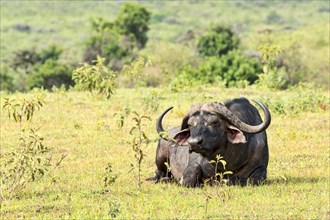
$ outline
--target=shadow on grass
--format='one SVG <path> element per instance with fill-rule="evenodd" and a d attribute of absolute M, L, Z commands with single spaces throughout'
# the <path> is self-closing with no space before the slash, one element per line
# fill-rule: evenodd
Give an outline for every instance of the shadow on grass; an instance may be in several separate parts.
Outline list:
<path fill-rule="evenodd" d="M 293 183 L 300 184 L 309 183 L 326 182 L 328 181 L 326 177 L 305 177 L 287 176 L 278 176 L 274 177 L 268 178 L 265 184 L 265 185 L 282 184 L 288 184 Z"/>

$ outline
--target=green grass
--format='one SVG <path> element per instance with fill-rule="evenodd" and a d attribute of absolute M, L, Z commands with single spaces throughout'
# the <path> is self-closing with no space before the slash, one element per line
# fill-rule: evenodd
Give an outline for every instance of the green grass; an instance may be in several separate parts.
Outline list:
<path fill-rule="evenodd" d="M 1 219 L 28 218 L 46 219 L 57 218 L 76 219 L 80 218 L 93 219 L 110 218 L 110 212 L 119 209 L 118 219 L 204 219 L 208 218 L 239 219 L 330 219 L 329 195 L 329 101 L 329 94 L 321 93 L 313 98 L 325 97 L 325 105 L 317 106 L 313 100 L 305 105 L 311 107 L 297 112 L 290 112 L 290 102 L 299 103 L 296 90 L 291 90 L 279 92 L 261 91 L 252 88 L 242 89 L 204 88 L 184 89 L 179 93 L 171 93 L 164 89 L 118 89 L 110 100 L 105 100 L 99 97 L 93 97 L 88 93 L 72 91 L 51 93 L 42 91 L 37 92 L 45 95 L 46 105 L 35 114 L 30 126 L 41 126 L 40 133 L 45 139 L 45 144 L 50 148 L 55 159 L 63 153 L 68 154 L 59 168 L 51 172 L 58 182 L 51 184 L 48 175 L 40 181 L 31 183 L 21 192 L 9 201 L 1 203 Z M 257 187 L 239 187 L 235 186 L 227 187 L 206 186 L 202 188 L 190 189 L 182 187 L 174 183 L 166 184 L 153 184 L 143 180 L 141 192 L 138 192 L 137 169 L 131 170 L 131 164 L 137 165 L 132 148 L 128 142 L 131 138 L 129 131 L 133 125 L 132 114 L 125 119 L 123 128 L 118 127 L 119 116 L 126 109 L 150 116 L 152 120 L 145 128 L 147 136 L 152 140 L 158 139 L 155 129 L 155 121 L 161 111 L 169 106 L 173 105 L 175 109 L 164 118 L 164 128 L 180 125 L 182 117 L 192 103 L 198 102 L 221 101 L 239 96 L 267 100 L 271 97 L 270 108 L 273 117 L 271 125 L 267 130 L 269 140 L 270 158 L 268 169 L 268 184 Z M 1 116 L 1 151 L 9 151 L 18 142 L 19 125 L 7 119 L 7 113 L 2 109 Z M 142 175 L 143 179 L 154 175 L 155 163 L 156 140 L 143 151 L 147 154 L 142 162 Z M 108 162 L 112 164 L 113 174 L 118 176 L 117 181 L 104 191 L 102 177 L 101 177 Z M 144 100 L 152 90 L 160 94 L 158 111 L 146 110 Z M 285 102 L 286 116 L 277 112 L 273 104 L 277 100 Z M 29 97 L 34 93 L 9 95 L 1 92 L 1 107 L 5 97 Z M 119 205 L 110 206 L 111 202 Z"/>

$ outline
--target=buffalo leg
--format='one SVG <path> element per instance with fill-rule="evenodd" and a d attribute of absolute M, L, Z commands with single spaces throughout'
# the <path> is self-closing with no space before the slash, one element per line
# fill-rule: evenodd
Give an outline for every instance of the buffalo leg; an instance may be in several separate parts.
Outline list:
<path fill-rule="evenodd" d="M 202 169 L 199 164 L 195 163 L 193 164 L 188 166 L 185 170 L 183 174 L 182 180 L 181 184 L 187 187 L 196 187 L 201 185 L 202 179 Z"/>
<path fill-rule="evenodd" d="M 253 185 L 261 185 L 265 183 L 267 174 L 267 169 L 263 166 L 261 166 L 254 170 L 254 172 L 250 175 L 249 179 L 249 183 Z"/>

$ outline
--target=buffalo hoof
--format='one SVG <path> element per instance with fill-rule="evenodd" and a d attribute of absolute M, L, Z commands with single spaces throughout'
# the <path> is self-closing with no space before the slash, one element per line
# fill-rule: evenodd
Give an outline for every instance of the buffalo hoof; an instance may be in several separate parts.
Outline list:
<path fill-rule="evenodd" d="M 159 182 L 160 177 L 159 179 L 156 175 L 155 177 L 151 177 L 144 179 L 147 181 L 155 183 Z"/>
<path fill-rule="evenodd" d="M 164 177 L 160 179 L 160 182 L 168 183 L 172 181 L 174 179 L 170 177 Z"/>
<path fill-rule="evenodd" d="M 162 182 L 170 182 L 172 180 L 171 175 L 172 174 L 168 173 L 167 174 L 161 171 L 157 170 L 156 173 L 157 174 L 153 177 L 147 178 L 146 181 L 151 181 L 149 182 L 157 183 L 161 181 Z"/>

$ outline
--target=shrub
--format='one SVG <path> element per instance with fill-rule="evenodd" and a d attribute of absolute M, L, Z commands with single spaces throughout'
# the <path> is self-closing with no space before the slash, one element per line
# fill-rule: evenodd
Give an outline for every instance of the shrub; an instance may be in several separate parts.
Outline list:
<path fill-rule="evenodd" d="M 23 91 L 37 87 L 43 87 L 49 90 L 54 86 L 56 87 L 60 87 L 63 85 L 67 88 L 71 85 L 73 85 L 73 81 L 71 79 L 71 74 L 72 70 L 71 66 L 67 64 L 63 64 L 58 61 L 63 51 L 64 50 L 55 44 L 51 44 L 50 46 L 40 51 L 36 51 L 35 49 L 19 50 L 21 51 L 14 52 L 14 58 L 11 64 L 15 72 L 15 77 L 13 76 L 14 85 L 16 89 Z"/>
<path fill-rule="evenodd" d="M 15 90 L 14 84 L 13 81 L 14 79 L 12 75 L 9 71 L 9 67 L 2 63 L 1 62 L 0 77 L 0 91 L 11 91 L 11 92 Z"/>
<path fill-rule="evenodd" d="M 152 90 L 150 90 L 148 94 L 143 98 L 142 99 L 142 104 L 144 107 L 144 108 L 155 112 L 157 111 L 160 104 L 161 96 L 161 94 L 156 91 Z"/>
<path fill-rule="evenodd" d="M 283 20 L 279 14 L 275 11 L 271 11 L 267 16 L 266 19 L 266 23 L 269 24 L 279 24 L 283 22 Z"/>
<path fill-rule="evenodd" d="M 239 43 L 238 39 L 230 29 L 230 28 L 223 26 L 218 25 L 218 26 L 213 27 L 210 32 L 203 36 L 198 39 L 197 45 L 197 49 L 199 54 L 204 57 L 207 56 L 222 56 L 226 54 L 230 51 L 238 48 Z"/>
<path fill-rule="evenodd" d="M 34 70 L 35 70 L 32 75 L 28 77 L 27 82 L 29 89 L 31 89 L 37 87 L 42 87 L 48 90 L 51 90 L 53 86 L 60 88 L 63 84 L 67 89 L 70 85 L 73 85 L 72 76 L 72 68 L 68 65 L 59 63 L 59 62 L 53 59 L 46 59 L 45 63 L 37 65 Z"/>
<path fill-rule="evenodd" d="M 244 86 L 247 84 L 252 84 L 258 79 L 258 75 L 262 70 L 261 66 L 256 59 L 246 57 L 239 52 L 235 51 L 230 51 L 229 53 L 219 58 L 214 56 L 205 59 L 198 69 L 190 67 L 184 68 L 180 74 L 173 80 L 171 84 L 172 88 L 180 85 L 206 84 L 210 84 L 215 83 L 221 81 L 228 87 L 233 86 Z"/>
<path fill-rule="evenodd" d="M 200 68 L 200 72 L 203 76 L 207 76 L 209 73 L 208 80 L 212 83 L 217 78 L 219 78 L 226 83 L 227 86 L 236 86 L 240 82 L 245 81 L 249 84 L 253 84 L 258 78 L 258 73 L 262 72 L 262 67 L 256 59 L 246 57 L 237 51 L 231 51 L 225 55 L 220 58 L 212 57 L 207 60 Z"/>
<path fill-rule="evenodd" d="M 63 49 L 58 46 L 52 43 L 49 47 L 44 49 L 39 52 L 32 48 L 33 49 L 27 49 L 21 50 L 14 52 L 14 56 L 13 60 L 12 65 L 14 69 L 20 68 L 25 69 L 27 73 L 31 72 L 28 69 L 39 63 L 43 64 L 44 63 L 49 59 L 58 60 L 63 51 Z"/>
<path fill-rule="evenodd" d="M 269 89 L 273 89 L 277 90 L 286 89 L 288 85 L 287 81 L 285 79 L 285 72 L 281 70 L 269 70 L 266 75 L 263 73 L 258 75 L 259 78 L 257 82 L 258 82 L 257 84 L 259 88 L 263 88 L 264 87 Z"/>
<path fill-rule="evenodd" d="M 77 88 L 84 91 L 88 91 L 92 93 L 96 90 L 98 94 L 104 94 L 108 100 L 114 92 L 115 88 L 115 84 L 116 74 L 104 65 L 105 59 L 98 56 L 97 59 L 92 62 L 96 65 L 90 65 L 86 63 L 83 66 L 79 67 L 73 71 L 72 78 L 76 84 Z"/>
<path fill-rule="evenodd" d="M 110 186 L 111 184 L 115 183 L 116 179 L 117 179 L 117 175 L 113 174 L 112 166 L 110 162 L 108 162 L 106 167 L 105 170 L 105 171 L 102 176 L 102 180 L 104 184 L 103 183 L 104 188 L 106 188 Z"/>

